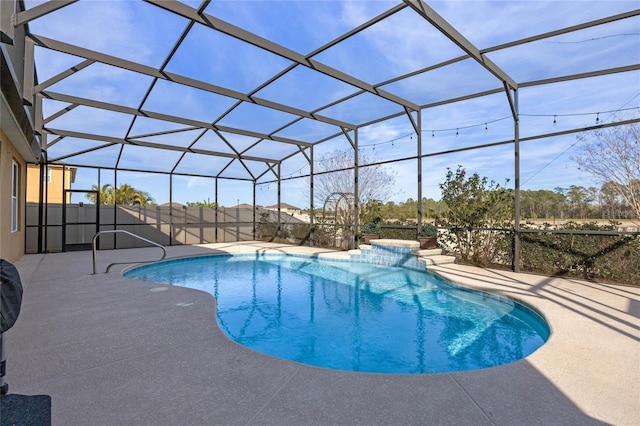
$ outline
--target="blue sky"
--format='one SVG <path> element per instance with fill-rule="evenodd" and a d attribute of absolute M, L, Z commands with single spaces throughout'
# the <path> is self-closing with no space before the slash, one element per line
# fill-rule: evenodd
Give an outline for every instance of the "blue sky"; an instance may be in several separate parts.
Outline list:
<path fill-rule="evenodd" d="M 274 83 L 260 89 L 262 83 L 291 64 L 289 60 L 196 24 L 164 70 L 244 93 L 255 91 L 256 97 L 310 111 L 355 92 L 355 87 L 299 65 Z M 31 32 L 156 68 L 162 65 L 188 20 L 145 3 L 130 0 L 83 0 L 30 23 Z M 461 50 L 407 7 L 390 18 L 313 57 L 319 62 L 371 84 L 380 84 L 396 76 L 460 56 Z M 205 12 L 305 55 L 398 3 L 381 1 L 213 1 Z M 640 18 L 635 17 L 594 28 L 542 40 L 486 55 L 519 83 L 640 63 Z M 636 1 L 451 1 L 427 3 L 480 49 L 638 8 Z M 640 115 L 640 71 L 519 89 L 521 137 L 592 125 Z M 423 110 L 422 153 L 427 154 L 513 139 L 513 121 L 504 92 L 480 98 Z M 579 171 L 571 159 L 577 152 L 576 134 L 521 143 L 521 189 L 551 189 L 573 185 L 596 186 L 592 179 Z M 381 88 L 420 105 L 499 87 L 497 79 L 471 59 Z M 47 90 L 138 108 L 153 78 L 96 62 Z M 429 156 L 423 160 L 423 196 L 439 199 L 438 183 L 443 180 L 448 167 L 462 166 L 502 183 L 514 175 L 514 156 L 511 144 L 480 150 L 470 150 L 444 156 Z M 210 123 L 236 103 L 231 98 L 159 80 L 144 103 L 144 109 Z M 358 144 L 368 158 L 383 160 L 417 155 L 416 136 L 406 116 L 361 128 Z M 124 114 L 79 107 L 48 123 L 51 128 L 70 129 L 120 138 L 127 134 L 132 118 Z M 319 112 L 323 116 L 358 124 L 403 110 L 397 105 L 367 94 Z M 292 120 L 292 115 L 245 103 L 220 120 L 219 124 L 271 133 Z M 187 146 L 202 132 L 148 118 L 137 120 L 128 135 L 144 141 Z M 105 147 L 87 154 L 63 158 L 76 151 L 101 146 L 103 142 L 66 138 L 49 149 L 49 157 L 77 164 L 114 165 L 120 146 Z M 178 160 L 180 154 L 126 145 L 119 166 L 168 172 Z M 175 202 L 214 200 L 214 179 L 174 176 L 172 196 Z M 152 194 L 159 203 L 169 201 L 168 175 L 118 172 L 118 183 L 129 183 Z M 83 59 L 37 47 L 36 62 L 40 82 L 80 63 Z M 396 175 L 397 189 L 389 200 L 398 202 L 417 197 L 415 160 L 386 166 Z M 334 133 L 335 127 L 305 119 L 276 135 L 314 142 Z M 218 199 L 223 206 L 252 202 L 252 184 L 233 180 L 220 180 Z M 180 173 L 219 171 L 228 161 L 188 153 L 175 170 Z M 282 202 L 306 207 L 305 179 L 283 181 Z M 297 151 L 293 145 L 265 141 L 246 152 L 257 157 L 289 155 Z M 233 148 L 209 131 L 194 144 L 196 148 L 231 153 Z M 284 177 L 309 172 L 304 156 L 297 155 L 281 164 Z M 275 182 L 258 186 L 256 203 L 263 205 L 276 204 Z M 96 170 L 80 169 L 74 189 L 85 189 L 98 182 Z M 315 160 L 346 144 L 342 137 L 315 146 Z M 224 135 L 235 149 L 250 147 L 256 139 L 228 133 Z M 237 161 L 224 170 L 223 176 L 238 177 L 247 172 Z M 68 105 L 64 103 L 46 100 L 43 108 L 47 117 Z M 247 162 L 245 166 L 259 175 L 265 168 L 262 163 Z M 109 182 L 114 173 L 103 170 L 100 183 Z M 177 131 L 160 137 L 154 133 L 169 130 Z M 197 8 L 200 2 L 184 2 Z M 40 3 L 27 1 L 27 8 Z M 262 181 L 274 179 L 268 173 Z"/>

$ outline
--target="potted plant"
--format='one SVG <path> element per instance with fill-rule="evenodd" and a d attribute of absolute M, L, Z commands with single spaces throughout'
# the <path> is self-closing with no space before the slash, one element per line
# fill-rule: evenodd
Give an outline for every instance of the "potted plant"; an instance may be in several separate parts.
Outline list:
<path fill-rule="evenodd" d="M 436 226 L 430 223 L 426 223 L 421 226 L 418 235 L 418 239 L 420 243 L 420 249 L 433 249 L 437 248 L 437 236 L 438 230 Z"/>
<path fill-rule="evenodd" d="M 380 238 L 381 227 L 380 227 L 379 223 L 375 222 L 370 222 L 365 225 L 363 229 L 363 236 L 365 244 L 369 244 L 371 240 Z"/>

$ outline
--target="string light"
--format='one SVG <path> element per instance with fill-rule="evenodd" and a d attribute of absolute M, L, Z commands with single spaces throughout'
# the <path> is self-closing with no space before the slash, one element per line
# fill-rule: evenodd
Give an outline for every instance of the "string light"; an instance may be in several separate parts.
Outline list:
<path fill-rule="evenodd" d="M 554 127 L 557 123 L 557 117 L 566 117 L 587 116 L 591 116 L 596 114 L 596 124 L 600 124 L 599 116 L 600 112 L 582 112 L 578 113 L 554 114 L 527 114 L 523 113 L 518 115 L 527 117 L 549 117 L 553 116 L 553 121 Z M 633 107 L 629 108 L 622 108 L 614 110 L 604 111 L 601 113 L 606 114 L 614 114 L 627 111 L 636 110 L 638 107 Z"/>
<path fill-rule="evenodd" d="M 435 132 L 445 132 L 452 131 L 450 132 L 456 131 L 456 135 L 460 135 L 460 130 L 469 129 L 479 127 L 484 127 L 485 131 L 488 131 L 488 124 L 506 120 L 508 119 L 512 119 L 511 115 L 505 116 L 497 119 L 485 122 L 482 122 L 465 126 L 459 126 L 451 128 L 444 128 L 438 129 L 424 130 L 423 132 L 431 131 L 433 137 L 435 137 Z"/>
<path fill-rule="evenodd" d="M 426 133 L 430 130 L 432 138 L 435 138 L 435 132 L 452 132 L 454 129 L 457 138 L 460 134 L 460 130 L 484 126 L 484 131 L 488 133 L 488 124 L 512 119 L 512 115 L 510 115 L 493 120 L 465 126 L 460 126 L 452 128 L 444 128 L 440 129 L 422 130 Z M 571 116 L 583 116 L 596 114 L 595 124 L 600 125 L 601 123 L 599 117 L 600 112 L 588 112 L 586 113 L 550 114 L 527 114 L 523 113 L 518 115 L 524 117 L 528 116 L 535 117 L 553 117 L 553 126 L 556 127 L 558 123 L 558 117 Z M 391 146 L 395 148 L 395 141 L 409 137 L 412 142 L 414 132 L 410 132 L 402 136 L 382 142 L 378 142 L 365 145 L 360 145 L 361 149 L 371 146 L 374 153 L 377 145 L 391 144 Z M 603 111 L 602 114 L 611 113 L 616 113 L 638 109 L 638 107 L 633 107 L 631 108 L 622 108 L 611 111 Z M 306 166 L 303 167 L 292 173 L 289 178 L 297 173 L 302 175 L 302 171 Z M 333 159 L 325 159 L 322 161 L 329 161 Z"/>

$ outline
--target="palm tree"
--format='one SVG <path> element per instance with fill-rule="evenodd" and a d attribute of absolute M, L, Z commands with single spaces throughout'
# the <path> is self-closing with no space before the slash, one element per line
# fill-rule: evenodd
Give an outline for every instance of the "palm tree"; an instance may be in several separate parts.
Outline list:
<path fill-rule="evenodd" d="M 97 192 L 95 193 L 87 193 L 85 197 L 94 204 L 98 204 L 99 199 L 99 204 L 104 205 L 113 204 L 114 193 L 112 185 L 106 184 L 100 187 L 96 184 L 92 185 L 92 190 Z"/>
<path fill-rule="evenodd" d="M 85 196 L 94 203 L 97 203 L 96 196 L 100 197 L 98 202 L 102 205 L 113 205 L 114 203 L 118 205 L 149 205 L 154 203 L 154 199 L 149 193 L 135 188 L 130 185 L 125 183 L 123 184 L 115 190 L 111 184 L 106 184 L 99 188 L 95 183 L 91 188 L 99 194 L 90 193 Z"/>

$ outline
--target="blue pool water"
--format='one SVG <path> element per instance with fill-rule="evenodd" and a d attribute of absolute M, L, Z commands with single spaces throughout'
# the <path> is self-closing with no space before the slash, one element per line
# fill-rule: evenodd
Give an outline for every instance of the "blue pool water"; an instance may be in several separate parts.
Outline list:
<path fill-rule="evenodd" d="M 316 366 L 349 371 L 406 374 L 459 371 L 490 367 L 512 362 L 528 356 L 543 344 L 549 336 L 549 329 L 545 321 L 534 311 L 508 299 L 456 286 L 436 275 L 423 271 L 353 262 L 331 261 L 305 256 L 251 254 L 206 256 L 166 261 L 135 268 L 125 273 L 126 277 L 193 288 L 211 293 L 217 300 L 217 321 L 224 333 L 236 342 L 265 354 Z"/>

